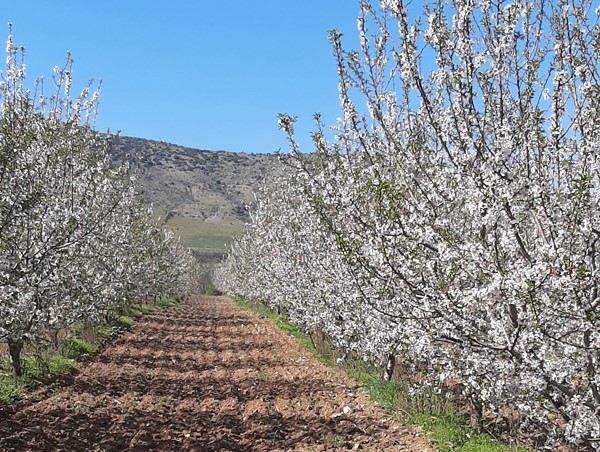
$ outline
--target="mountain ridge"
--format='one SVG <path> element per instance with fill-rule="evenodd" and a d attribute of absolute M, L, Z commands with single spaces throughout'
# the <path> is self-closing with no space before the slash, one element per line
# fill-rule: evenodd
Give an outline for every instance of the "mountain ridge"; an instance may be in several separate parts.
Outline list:
<path fill-rule="evenodd" d="M 220 150 L 216 151 L 197 149 L 165 142 L 135 137 L 114 136 L 111 151 L 112 160 L 117 162 L 127 160 L 137 162 L 142 168 L 139 184 L 140 195 L 160 214 L 219 224 L 241 225 L 249 220 L 246 206 L 254 200 L 254 195 L 262 185 L 270 181 L 283 171 L 277 154 L 253 154 Z"/>
<path fill-rule="evenodd" d="M 233 238 L 242 234 L 245 223 L 249 222 L 248 205 L 252 203 L 263 185 L 272 183 L 273 179 L 284 170 L 276 154 L 249 154 L 237 152 L 201 150 L 155 140 L 123 136 L 112 136 L 111 157 L 114 165 L 126 161 L 140 166 L 138 190 L 146 203 L 152 205 L 156 216 L 162 218 L 162 224 L 179 236 L 182 244 L 192 249 L 202 269 L 199 284 L 208 287 L 211 283 L 212 270 L 219 261 Z"/>

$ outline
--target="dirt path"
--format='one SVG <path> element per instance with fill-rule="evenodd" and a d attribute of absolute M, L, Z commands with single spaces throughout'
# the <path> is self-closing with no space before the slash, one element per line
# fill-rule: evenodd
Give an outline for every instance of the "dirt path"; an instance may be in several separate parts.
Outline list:
<path fill-rule="evenodd" d="M 144 451 L 215 451 L 338 450 L 392 450 L 421 451 L 432 450 L 414 429 L 401 426 L 392 421 L 360 391 L 352 387 L 355 383 L 340 376 L 300 351 L 296 343 L 270 323 L 240 308 L 224 297 L 192 297 L 188 302 L 166 311 L 147 315 L 126 335 L 109 348 L 80 365 L 77 370 L 29 399 L 0 412 L 0 450 L 105 451 L 135 450 Z"/>

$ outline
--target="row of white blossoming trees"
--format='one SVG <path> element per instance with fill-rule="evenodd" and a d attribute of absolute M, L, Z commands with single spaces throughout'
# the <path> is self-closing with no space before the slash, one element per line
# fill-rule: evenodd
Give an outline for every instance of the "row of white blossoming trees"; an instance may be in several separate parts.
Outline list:
<path fill-rule="evenodd" d="M 438 380 L 461 379 L 467 395 L 480 410 L 497 410 L 508 404 L 516 406 L 522 417 L 521 429 L 544 430 L 549 443 L 566 440 L 598 449 L 600 445 L 600 97 L 598 6 L 587 0 L 557 1 L 441 0 L 423 8 L 403 0 L 382 0 L 377 4 L 362 1 L 359 21 L 360 51 L 344 52 L 339 32 L 330 32 L 338 69 L 342 113 L 331 140 L 318 119 L 313 139 L 317 154 L 301 155 L 293 135 L 294 117 L 280 115 L 280 124 L 290 138 L 289 174 L 258 200 L 244 236 L 235 243 L 214 277 L 227 293 L 261 300 L 283 311 L 306 328 L 323 330 L 338 344 L 364 357 L 396 356 Z"/>
<path fill-rule="evenodd" d="M 110 139 L 95 132 L 92 126 L 98 100 L 98 89 L 91 93 L 89 85 L 77 98 L 71 95 L 71 58 L 63 68 L 55 68 L 50 96 L 42 90 L 50 88 L 39 79 L 31 91 L 26 89 L 23 50 L 16 47 L 10 34 L 7 45 L 6 69 L 0 74 L 0 340 L 8 345 L 16 374 L 21 375 L 20 354 L 25 344 L 51 332 L 66 328 L 79 321 L 97 321 L 111 311 L 135 300 L 158 294 L 185 293 L 191 289 L 194 279 L 194 262 L 190 254 L 155 223 L 149 210 L 139 200 L 135 192 L 135 172 L 126 164 L 114 168 L 109 161 Z"/>

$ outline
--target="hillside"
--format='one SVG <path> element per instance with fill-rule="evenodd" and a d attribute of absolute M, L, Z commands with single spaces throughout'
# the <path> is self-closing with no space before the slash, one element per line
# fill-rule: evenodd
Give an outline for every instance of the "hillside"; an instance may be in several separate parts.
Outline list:
<path fill-rule="evenodd" d="M 141 184 L 141 190 L 147 202 L 152 203 L 157 211 L 162 213 L 213 224 L 239 226 L 249 219 L 245 206 L 254 199 L 254 194 L 264 182 L 268 182 L 281 170 L 276 154 L 249 154 L 219 151 L 199 150 L 162 142 L 130 137 L 117 137 L 113 146 L 113 156 L 117 161 L 128 157 L 139 162 L 145 171 Z"/>
<path fill-rule="evenodd" d="M 282 169 L 276 154 L 249 154 L 219 151 L 199 150 L 162 142 L 130 137 L 117 137 L 113 143 L 112 154 L 114 162 L 126 160 L 138 162 L 143 171 L 139 189 L 147 203 L 152 204 L 157 215 L 168 220 L 166 226 L 180 236 L 183 244 L 191 248 L 204 267 L 203 283 L 208 284 L 213 265 L 218 262 L 232 238 L 242 233 L 244 223 L 248 221 L 247 205 L 254 201 L 254 195 L 264 183 L 269 184 Z"/>

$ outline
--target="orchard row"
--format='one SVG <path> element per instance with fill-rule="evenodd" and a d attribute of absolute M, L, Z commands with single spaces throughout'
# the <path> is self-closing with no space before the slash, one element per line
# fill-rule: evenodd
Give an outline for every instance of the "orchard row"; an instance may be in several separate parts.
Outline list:
<path fill-rule="evenodd" d="M 254 205 L 251 222 L 214 275 L 226 293 L 259 300 L 280 310 L 308 330 L 323 330 L 339 346 L 368 359 L 394 357 L 428 377 L 426 383 L 460 380 L 478 412 L 496 412 L 513 405 L 521 415 L 520 430 L 542 432 L 548 445 L 566 441 L 596 449 L 600 435 L 600 144 L 599 16 L 588 0 L 558 1 L 440 1 L 426 7 L 424 11 L 409 10 L 404 0 L 381 1 L 377 5 L 361 0 L 360 51 L 344 51 L 340 33 L 330 32 L 338 69 L 342 113 L 331 133 L 319 123 L 313 136 L 316 153 L 301 154 L 293 136 L 294 117 L 280 114 L 280 125 L 289 135 L 292 152 L 284 160 L 290 171 Z"/>
<path fill-rule="evenodd" d="M 8 345 L 16 375 L 21 374 L 20 355 L 26 342 L 36 342 L 54 332 L 64 330 L 79 322 L 97 322 L 108 314 L 133 302 L 155 296 L 188 292 L 194 283 L 196 265 L 189 251 L 182 248 L 170 233 L 164 231 L 153 218 L 152 213 L 140 200 L 135 190 L 136 171 L 127 164 L 112 167 L 109 152 L 111 139 L 94 131 L 92 127 L 98 100 L 98 89 L 91 93 L 91 84 L 76 97 L 71 96 L 72 77 L 70 56 L 64 68 L 55 68 L 51 97 L 45 95 L 43 80 L 38 80 L 32 90 L 26 89 L 23 50 L 16 47 L 10 34 L 7 45 L 7 65 L 0 78 L 0 339 Z"/>

